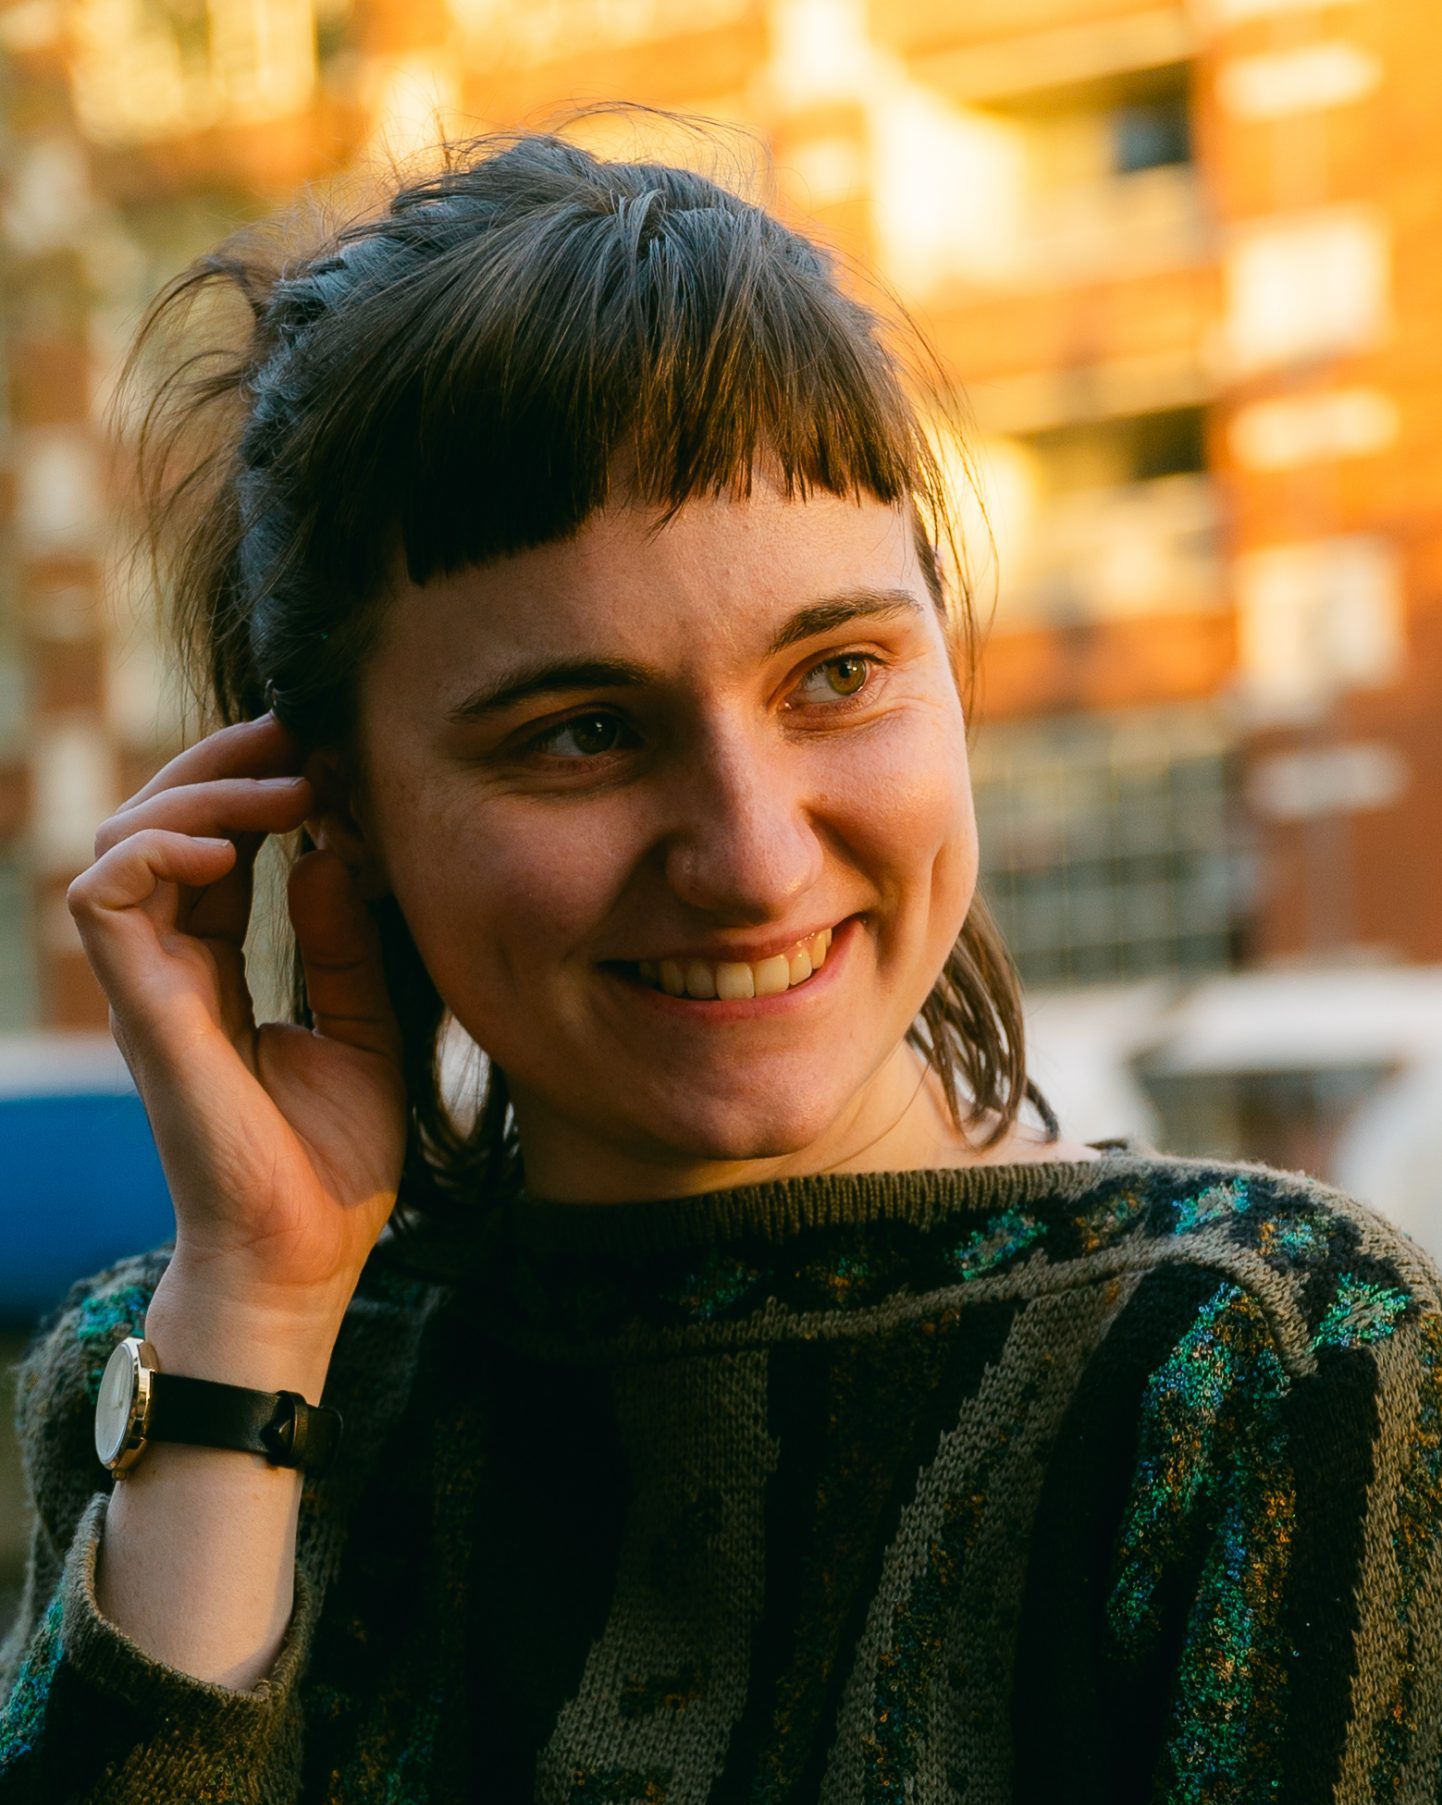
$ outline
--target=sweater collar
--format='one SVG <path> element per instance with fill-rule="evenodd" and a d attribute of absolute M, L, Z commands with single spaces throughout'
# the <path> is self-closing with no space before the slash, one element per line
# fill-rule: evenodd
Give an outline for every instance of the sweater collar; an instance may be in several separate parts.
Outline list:
<path fill-rule="evenodd" d="M 992 1215 L 1045 1203 L 1062 1207 L 1132 1171 L 1148 1154 L 1130 1142 L 1098 1143 L 1098 1161 L 1044 1161 L 896 1171 L 821 1174 L 768 1181 L 675 1198 L 607 1203 L 556 1202 L 520 1192 L 499 1206 L 492 1228 L 502 1240 L 531 1254 L 622 1259 L 705 1248 L 736 1239 L 780 1245 L 807 1229 L 845 1224 L 904 1222 L 923 1228 L 953 1214 Z"/>

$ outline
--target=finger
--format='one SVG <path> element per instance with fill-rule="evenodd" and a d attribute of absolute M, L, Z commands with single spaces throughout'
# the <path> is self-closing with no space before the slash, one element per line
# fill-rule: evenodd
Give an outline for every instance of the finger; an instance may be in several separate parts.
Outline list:
<path fill-rule="evenodd" d="M 113 1003 L 127 996 L 140 978 L 133 929 L 135 919 L 144 914 L 150 938 L 176 923 L 182 891 L 219 881 L 234 864 L 237 847 L 225 838 L 201 838 L 149 828 L 125 839 L 73 881 L 66 898 L 92 966 Z"/>
<path fill-rule="evenodd" d="M 399 1061 L 402 1038 L 385 982 L 379 932 L 344 863 L 332 853 L 317 851 L 303 855 L 291 870 L 288 901 L 303 965 L 309 1002 L 316 1031 L 332 1039 Z"/>
<path fill-rule="evenodd" d="M 300 740 L 270 712 L 256 719 L 217 730 L 175 756 L 117 811 L 123 814 L 161 791 L 183 784 L 201 783 L 231 776 L 280 774 L 298 769 L 304 756 Z"/>
<path fill-rule="evenodd" d="M 288 833 L 301 825 L 313 800 L 313 791 L 304 778 L 295 775 L 269 778 L 238 778 L 186 785 L 160 792 L 103 822 L 95 838 L 98 857 L 125 839 L 152 827 L 204 837 L 226 832 L 236 842 L 238 859 L 222 880 L 182 904 L 177 920 L 186 933 L 243 947 L 250 922 L 255 856 L 269 833 Z"/>
<path fill-rule="evenodd" d="M 145 828 L 159 828 L 194 836 L 286 832 L 302 824 L 313 803 L 313 791 L 304 776 L 278 775 L 259 778 L 238 778 L 192 783 L 159 791 L 141 801 L 136 799 L 101 824 L 96 837 L 96 857 L 102 856 L 122 840 Z"/>
<path fill-rule="evenodd" d="M 219 880 L 194 896 L 184 920 L 185 931 L 205 940 L 222 941 L 243 949 L 251 920 L 256 858 L 267 836 L 262 833 L 236 833 L 232 838 L 237 851 L 235 865 Z"/>

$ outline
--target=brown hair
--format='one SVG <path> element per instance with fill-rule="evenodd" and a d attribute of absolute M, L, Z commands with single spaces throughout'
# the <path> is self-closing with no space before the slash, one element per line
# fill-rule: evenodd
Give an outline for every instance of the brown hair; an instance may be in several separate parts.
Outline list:
<path fill-rule="evenodd" d="M 843 292 L 826 252 L 726 186 L 682 167 L 602 160 L 559 135 L 520 132 L 447 145 L 434 172 L 396 185 L 383 205 L 302 254 L 280 257 L 243 232 L 184 272 L 158 297 L 139 339 L 132 374 L 196 299 L 226 290 L 249 304 L 243 348 L 197 353 L 170 367 L 140 428 L 142 483 L 178 638 L 212 710 L 229 723 L 272 707 L 306 744 L 344 743 L 352 730 L 355 681 L 377 623 L 385 572 L 401 559 L 413 583 L 570 535 L 610 498 L 623 457 L 627 497 L 653 502 L 666 518 L 693 496 L 745 492 L 762 457 L 791 494 L 865 495 L 909 508 L 928 585 L 951 630 L 965 700 L 974 666 L 975 626 L 942 478 L 879 313 Z M 451 1216 L 519 1178 L 519 1158 L 503 1072 L 492 1067 L 476 1121 L 458 1123 L 441 1093 L 438 1045 L 446 1011 L 392 897 L 375 904 L 388 980 L 403 1031 L 410 1117 L 400 1216 Z M 1029 1097 L 1054 1138 L 1056 1119 L 1026 1076 L 1021 1005 L 1014 968 L 979 897 L 909 1037 L 936 1068 L 959 1129 L 996 1114 L 984 1146 L 999 1140 Z M 293 1019 L 310 1021 L 299 960 L 293 960 Z"/>

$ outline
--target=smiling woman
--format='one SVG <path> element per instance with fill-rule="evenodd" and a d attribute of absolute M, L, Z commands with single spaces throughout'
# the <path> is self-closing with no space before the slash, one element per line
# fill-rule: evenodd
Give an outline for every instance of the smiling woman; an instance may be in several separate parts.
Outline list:
<path fill-rule="evenodd" d="M 450 995 L 412 889 L 375 876 L 386 849 L 325 803 L 395 809 L 385 822 L 454 836 L 454 853 L 421 852 L 429 914 L 450 938 L 511 871 L 537 928 L 536 897 L 574 891 L 577 870 L 619 879 L 615 855 L 678 783 L 756 781 L 783 744 L 792 818 L 806 815 L 805 785 L 846 769 L 856 805 L 870 784 L 867 757 L 936 774 L 971 836 L 961 717 L 973 651 L 972 623 L 941 473 L 879 319 L 841 291 L 825 253 L 738 195 L 681 168 L 600 163 L 570 143 L 535 135 L 452 147 L 442 168 L 311 254 L 268 267 L 251 240 L 220 250 L 172 285 L 141 343 L 173 363 L 149 413 L 142 456 L 161 546 L 171 558 L 180 629 L 226 720 L 251 721 L 267 704 L 314 758 L 306 774 L 324 785 L 299 851 L 334 850 L 363 882 L 398 1011 L 409 1111 L 397 1227 L 451 1213 L 463 1222 L 517 1178 L 524 1104 L 559 1086 L 590 1107 L 584 1071 L 605 1071 L 604 1035 L 580 1066 L 576 1040 L 507 1034 L 525 1014 L 515 980 L 495 990 L 522 1011 L 490 1019 Z M 874 918 L 866 945 L 888 955 L 886 1033 L 912 1008 L 864 1100 L 837 1077 L 833 1133 L 805 1164 L 892 1159 L 942 1137 L 961 1158 L 1037 1140 L 1016 1124 L 1029 1094 L 1047 1135 L 1057 1126 L 1026 1078 L 1020 1003 L 1010 963 L 974 887 L 933 905 L 926 983 L 894 990 L 895 931 Z M 609 899 L 606 932 L 655 964 L 695 941 L 700 964 L 748 963 L 758 937 L 785 950 L 859 910 L 866 882 L 831 871 L 795 898 L 740 898 L 728 909 L 644 895 L 640 879 Z M 252 304 L 255 330 L 240 357 L 193 365 L 166 335 L 199 297 L 239 290 Z M 660 1154 L 656 1171 L 638 1172 L 629 1134 L 623 1163 L 591 1167 L 573 1195 L 660 1195 L 730 1181 L 725 1165 Z M 440 1090 L 437 1033 L 449 1013 L 493 1056 L 479 1130 L 457 1126 Z M 721 656 L 759 682 L 795 681 L 761 710 L 783 733 L 766 752 L 712 696 Z M 869 673 L 840 735 L 845 684 L 819 704 L 795 667 L 805 654 L 850 654 Z M 480 860 L 485 886 L 441 904 L 432 880 Z M 857 635 L 912 620 L 896 670 Z M 560 769 L 586 742 L 599 759 L 597 730 L 616 736 L 605 775 Z M 549 869 L 487 854 L 517 835 L 516 854 L 550 837 Z M 558 939 L 525 981 L 575 970 L 575 952 Z M 210 462 L 194 468 L 193 434 L 214 413 L 223 421 Z M 505 933 L 476 936 L 494 967 L 512 956 Z M 533 1187 L 550 1142 L 531 1134 L 524 1160 Z M 733 1021 L 711 1059 L 748 1059 Z M 713 795 L 712 833 L 744 819 Z M 585 848 L 624 820 L 600 867 Z M 302 889 L 327 882 L 302 855 L 295 874 Z M 798 1113 L 793 1152 L 815 1137 Z M 312 1007 L 300 969 L 297 1020 Z"/>
<path fill-rule="evenodd" d="M 960 936 L 975 894 L 976 856 L 962 717 L 941 614 L 930 597 L 904 512 L 871 499 L 788 498 L 779 483 L 759 473 L 749 497 L 691 501 L 657 534 L 651 508 L 634 502 L 597 512 L 570 538 L 394 591 L 358 687 L 359 727 L 348 766 L 329 785 L 350 801 L 314 824 L 319 841 L 357 871 L 368 894 L 393 897 L 439 994 L 504 1075 L 531 1191 L 553 1198 L 612 1200 L 706 1190 L 790 1172 L 971 1163 L 976 1158 L 906 1040 Z"/>
<path fill-rule="evenodd" d="M 247 303 L 240 349 L 175 359 L 148 417 L 142 457 L 178 619 L 217 721 L 105 823 L 69 900 L 148 1114 L 176 1208 L 175 1241 L 78 1284 L 26 1355 L 19 1410 L 38 1516 L 25 1601 L 0 1663 L 0 1798 L 43 1801 L 527 1801 L 661 1805 L 1432 1799 L 1442 1754 L 1442 1300 L 1433 1267 L 1371 1212 L 1298 1176 L 1067 1141 L 1027 1075 L 1017 980 L 982 904 L 966 755 L 971 623 L 939 476 L 884 323 L 843 291 L 824 253 L 751 202 L 683 168 L 601 161 L 559 137 L 524 134 L 448 147 L 441 168 L 325 242 L 268 263 L 253 238 L 223 247 L 161 297 L 143 352 L 200 296 L 227 291 Z M 290 1020 L 257 1024 L 244 965 L 255 851 L 273 833 L 288 843 L 296 992 Z M 438 1080 L 439 1043 L 454 1023 L 489 1056 L 481 1109 L 453 1114 Z"/>

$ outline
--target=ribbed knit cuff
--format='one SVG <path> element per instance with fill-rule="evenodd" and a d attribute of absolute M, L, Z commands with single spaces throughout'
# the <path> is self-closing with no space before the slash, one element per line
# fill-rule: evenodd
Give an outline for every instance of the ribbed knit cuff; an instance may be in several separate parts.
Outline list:
<path fill-rule="evenodd" d="M 79 1677 L 150 1719 L 162 1717 L 192 1725 L 199 1736 L 215 1732 L 229 1740 L 265 1735 L 287 1705 L 311 1645 L 316 1606 L 313 1590 L 300 1566 L 295 1573 L 295 1602 L 285 1640 L 268 1674 L 248 1690 L 236 1690 L 192 1676 L 150 1656 L 98 1610 L 95 1588 L 98 1555 L 110 1494 L 98 1491 L 87 1506 L 79 1522 L 60 1577 L 61 1641 L 65 1656 Z"/>

